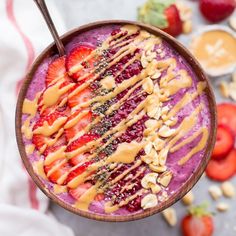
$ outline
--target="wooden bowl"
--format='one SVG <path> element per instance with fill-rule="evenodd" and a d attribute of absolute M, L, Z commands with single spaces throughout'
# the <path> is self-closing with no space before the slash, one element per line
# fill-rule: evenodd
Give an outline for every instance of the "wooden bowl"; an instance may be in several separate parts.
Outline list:
<path fill-rule="evenodd" d="M 52 201 L 64 208 L 76 214 L 92 219 L 104 221 L 112 221 L 116 222 L 121 221 L 128 221 L 140 219 L 157 213 L 169 207 L 180 199 L 194 186 L 201 176 L 205 169 L 210 158 L 214 146 L 216 134 L 216 106 L 213 92 L 207 77 L 200 65 L 190 52 L 174 38 L 162 31 L 154 27 L 136 22 L 121 20 L 110 20 L 106 21 L 101 21 L 85 25 L 77 28 L 63 35 L 61 38 L 64 44 L 68 43 L 71 39 L 80 33 L 102 26 L 114 24 L 131 24 L 136 25 L 149 32 L 164 39 L 166 41 L 177 51 L 183 56 L 197 76 L 199 80 L 206 81 L 207 87 L 205 90 L 209 104 L 211 119 L 211 125 L 205 155 L 202 159 L 202 161 L 195 172 L 181 188 L 166 201 L 153 208 L 145 210 L 140 213 L 121 216 L 100 215 L 95 213 L 87 212 L 76 209 L 61 200 L 49 191 L 35 173 L 29 160 L 26 154 L 21 131 L 22 105 L 30 83 L 38 67 L 46 57 L 53 55 L 53 54 L 58 53 L 54 44 L 49 45 L 37 58 L 29 71 L 23 84 L 19 95 L 16 110 L 15 122 L 16 128 L 16 137 L 21 157 L 26 168 L 32 178 L 37 185 Z"/>

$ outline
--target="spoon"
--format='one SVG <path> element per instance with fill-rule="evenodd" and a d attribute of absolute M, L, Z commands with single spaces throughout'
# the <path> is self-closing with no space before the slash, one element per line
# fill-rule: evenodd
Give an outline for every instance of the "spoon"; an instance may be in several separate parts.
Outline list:
<path fill-rule="evenodd" d="M 50 15 L 46 5 L 45 0 L 34 0 L 34 1 L 38 7 L 40 11 L 43 16 L 43 17 L 46 22 L 49 29 L 51 33 L 57 48 L 60 56 L 66 55 L 65 54 L 65 49 L 63 44 L 60 38 L 53 22 Z"/>

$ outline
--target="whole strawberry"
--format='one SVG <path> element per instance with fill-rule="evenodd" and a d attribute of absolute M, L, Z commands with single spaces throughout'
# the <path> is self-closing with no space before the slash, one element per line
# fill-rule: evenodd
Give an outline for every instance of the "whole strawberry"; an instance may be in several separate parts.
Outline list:
<path fill-rule="evenodd" d="M 213 219 L 210 213 L 206 211 L 207 206 L 205 205 L 207 204 L 202 204 L 202 205 L 191 207 L 188 214 L 182 220 L 182 231 L 184 236 L 212 236 L 213 234 L 214 228 Z"/>
<path fill-rule="evenodd" d="M 150 24 L 159 28 L 173 36 L 177 36 L 182 33 L 182 22 L 180 16 L 179 11 L 176 6 L 174 0 L 147 0 L 147 1 L 143 6 L 138 9 L 138 20 L 139 20 L 144 23 Z"/>
<path fill-rule="evenodd" d="M 236 0 L 200 0 L 199 3 L 199 7 L 201 12 L 206 19 L 213 23 L 221 21 L 225 19 L 232 14 L 236 6 Z"/>

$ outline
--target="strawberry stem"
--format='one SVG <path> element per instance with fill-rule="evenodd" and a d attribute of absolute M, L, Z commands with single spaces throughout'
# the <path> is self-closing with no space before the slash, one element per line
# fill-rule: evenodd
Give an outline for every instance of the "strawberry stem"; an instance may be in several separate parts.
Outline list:
<path fill-rule="evenodd" d="M 208 216 L 212 215 L 212 213 L 208 212 L 209 203 L 207 202 L 202 202 L 204 203 L 195 206 L 191 206 L 188 210 L 189 214 L 190 214 L 197 217 Z"/>

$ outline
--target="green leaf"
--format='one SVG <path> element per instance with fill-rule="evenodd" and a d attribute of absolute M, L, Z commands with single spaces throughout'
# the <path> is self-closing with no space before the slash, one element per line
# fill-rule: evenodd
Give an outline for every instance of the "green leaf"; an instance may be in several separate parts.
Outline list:
<path fill-rule="evenodd" d="M 211 213 L 207 211 L 208 207 L 209 207 L 209 203 L 207 202 L 203 202 L 202 204 L 195 206 L 191 206 L 188 211 L 189 211 L 190 214 L 197 217 L 206 216 L 208 216 L 213 215 Z"/>

